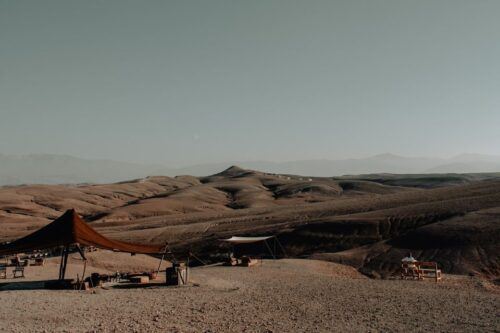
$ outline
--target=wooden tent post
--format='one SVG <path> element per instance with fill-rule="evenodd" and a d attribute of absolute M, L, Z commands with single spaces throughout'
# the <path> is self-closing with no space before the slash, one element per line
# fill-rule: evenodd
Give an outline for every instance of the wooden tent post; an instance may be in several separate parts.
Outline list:
<path fill-rule="evenodd" d="M 59 280 L 62 280 L 63 278 L 63 271 L 64 261 L 66 249 L 65 245 L 61 250 L 61 257 L 59 273 Z"/>
<path fill-rule="evenodd" d="M 163 251 L 161 259 L 158 266 L 157 273 L 156 271 L 157 275 L 158 275 L 160 271 L 162 263 L 166 254 L 167 254 L 167 251 L 172 252 L 170 251 L 169 251 L 169 247 L 168 243 L 166 243 L 164 249 L 164 251 Z"/>
<path fill-rule="evenodd" d="M 61 275 L 60 280 L 64 280 L 67 266 L 67 262 L 69 254 L 69 246 L 67 246 L 65 247 L 64 256 L 64 260 Z"/>
<path fill-rule="evenodd" d="M 83 286 L 85 282 L 85 276 L 87 261 L 88 260 L 84 259 L 84 265 L 83 269 L 82 278 L 79 288 L 79 290 L 82 290 Z"/>
<path fill-rule="evenodd" d="M 163 260 L 164 260 L 165 252 L 162 254 L 162 256 L 158 266 L 157 270 L 156 274 L 157 272 L 157 276 L 159 274 Z"/>
<path fill-rule="evenodd" d="M 82 280 L 79 286 L 79 290 L 82 290 L 82 288 L 84 284 L 86 270 L 87 260 L 84 253 L 84 249 L 83 249 L 78 245 L 80 244 L 76 244 L 76 247 L 81 256 L 84 261 L 83 273 L 82 274 Z"/>

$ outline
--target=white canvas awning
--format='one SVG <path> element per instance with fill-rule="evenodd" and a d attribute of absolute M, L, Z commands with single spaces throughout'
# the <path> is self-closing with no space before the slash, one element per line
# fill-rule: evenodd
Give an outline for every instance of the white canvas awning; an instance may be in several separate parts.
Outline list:
<path fill-rule="evenodd" d="M 271 236 L 251 237 L 242 237 L 232 236 L 231 238 L 227 239 L 221 239 L 221 241 L 233 243 L 238 244 L 252 243 L 264 241 L 268 239 L 272 238 L 275 236 Z"/>

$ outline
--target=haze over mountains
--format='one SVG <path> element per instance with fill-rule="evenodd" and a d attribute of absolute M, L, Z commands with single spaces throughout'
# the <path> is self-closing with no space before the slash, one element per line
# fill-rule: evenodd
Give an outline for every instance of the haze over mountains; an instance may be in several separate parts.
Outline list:
<path fill-rule="evenodd" d="M 37 154 L 20 156 L 0 154 L 0 185 L 41 184 L 107 183 L 121 181 L 153 175 L 164 175 L 168 176 L 183 175 L 204 176 L 213 174 L 232 165 L 274 173 L 295 174 L 321 177 L 377 173 L 463 173 L 500 172 L 500 156 L 473 154 L 464 154 L 449 158 L 405 157 L 391 154 L 382 154 L 364 158 L 336 160 L 303 160 L 283 162 L 253 161 L 242 162 L 238 161 L 202 164 L 178 168 L 172 168 L 158 164 L 143 164 L 97 159 L 84 159 L 67 155 L 45 154 Z"/>

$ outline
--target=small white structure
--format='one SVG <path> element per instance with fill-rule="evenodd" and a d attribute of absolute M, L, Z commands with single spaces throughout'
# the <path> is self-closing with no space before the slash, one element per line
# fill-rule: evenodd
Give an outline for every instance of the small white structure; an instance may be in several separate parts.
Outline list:
<path fill-rule="evenodd" d="M 273 259 L 276 259 L 276 247 L 278 246 L 283 255 L 286 256 L 285 250 L 275 235 L 269 235 L 271 236 L 249 237 L 245 237 L 233 236 L 227 239 L 222 239 L 219 241 L 229 243 L 234 246 L 241 244 L 246 244 L 263 242 Z M 273 247 L 272 249 L 269 243 L 268 240 L 273 240 Z"/>
<path fill-rule="evenodd" d="M 251 237 L 244 237 L 232 236 L 231 238 L 227 239 L 221 239 L 221 241 L 226 242 L 237 244 L 245 244 L 258 242 L 265 241 L 269 239 L 276 237 L 275 236 L 271 236 Z"/>

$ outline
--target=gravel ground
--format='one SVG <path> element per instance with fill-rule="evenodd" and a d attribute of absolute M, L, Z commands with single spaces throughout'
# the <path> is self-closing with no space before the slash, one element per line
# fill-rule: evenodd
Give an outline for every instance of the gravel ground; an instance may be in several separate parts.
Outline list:
<path fill-rule="evenodd" d="M 393 280 L 370 280 L 360 275 L 350 267 L 314 260 L 287 259 L 276 261 L 266 261 L 260 266 L 248 268 L 215 266 L 194 268 L 189 272 L 194 285 L 182 287 L 157 286 L 144 288 L 121 288 L 99 289 L 89 292 L 35 290 L 0 290 L 0 331 L 5 332 L 244 332 L 397 332 L 405 331 L 472 332 L 500 332 L 500 295 L 496 289 L 478 280 L 467 277 L 446 276 L 442 283 Z"/>

